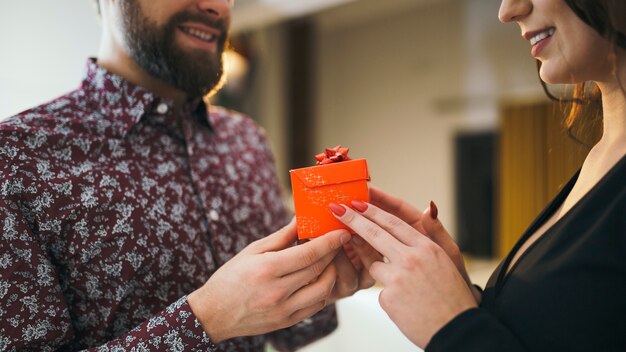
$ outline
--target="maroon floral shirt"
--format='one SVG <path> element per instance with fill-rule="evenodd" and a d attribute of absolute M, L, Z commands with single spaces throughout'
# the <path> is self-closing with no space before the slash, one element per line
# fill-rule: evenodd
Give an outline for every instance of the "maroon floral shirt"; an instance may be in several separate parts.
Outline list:
<path fill-rule="evenodd" d="M 334 306 L 293 327 L 266 335 L 233 339 L 214 347 L 194 316 L 186 300 L 186 295 L 204 284 L 215 270 L 251 242 L 272 233 L 288 220 L 276 181 L 273 161 L 263 131 L 245 116 L 217 107 L 206 108 L 201 102 L 181 108 L 99 67 L 90 59 L 86 76 L 80 88 L 49 103 L 0 122 L 0 350 L 69 351 L 91 348 L 100 351 L 262 351 L 267 341 L 281 349 L 292 350 L 332 331 L 337 325 Z"/>

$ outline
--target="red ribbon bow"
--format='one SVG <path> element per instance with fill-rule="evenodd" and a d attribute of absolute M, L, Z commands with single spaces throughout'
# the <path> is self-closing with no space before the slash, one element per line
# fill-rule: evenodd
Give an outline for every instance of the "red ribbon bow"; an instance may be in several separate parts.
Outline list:
<path fill-rule="evenodd" d="M 349 148 L 343 148 L 339 145 L 333 148 L 326 148 L 325 152 L 316 155 L 315 157 L 317 161 L 317 165 L 323 165 L 338 162 L 350 160 L 350 159 L 347 155 L 349 151 Z"/>

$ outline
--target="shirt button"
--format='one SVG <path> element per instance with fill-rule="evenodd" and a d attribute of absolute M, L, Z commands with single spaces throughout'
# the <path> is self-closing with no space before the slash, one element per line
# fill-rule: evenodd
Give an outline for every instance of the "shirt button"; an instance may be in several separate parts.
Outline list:
<path fill-rule="evenodd" d="M 166 103 L 160 103 L 157 108 L 157 112 L 160 114 L 165 114 L 167 113 L 169 109 Z"/>
<path fill-rule="evenodd" d="M 212 210 L 209 212 L 209 216 L 211 220 L 215 221 L 219 220 L 219 215 L 217 211 L 216 210 Z"/>

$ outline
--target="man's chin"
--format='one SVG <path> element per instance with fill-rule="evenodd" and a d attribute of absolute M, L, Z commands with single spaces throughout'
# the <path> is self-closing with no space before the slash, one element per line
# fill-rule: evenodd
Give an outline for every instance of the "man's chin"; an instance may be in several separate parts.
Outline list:
<path fill-rule="evenodd" d="M 223 53 L 223 48 L 217 45 L 213 46 L 209 46 L 205 47 L 191 44 L 179 39 L 175 41 L 172 50 L 176 51 L 178 55 L 184 57 L 186 61 L 196 61 L 199 63 L 205 63 L 209 60 L 216 60 L 220 59 Z"/>
<path fill-rule="evenodd" d="M 172 76 L 168 79 L 161 77 L 170 83 L 170 84 L 184 92 L 190 97 L 200 97 L 213 90 L 219 83 L 222 80 L 223 74 L 222 70 L 218 68 L 211 70 L 210 67 L 216 67 L 215 63 L 205 59 L 203 60 L 188 60 L 178 61 L 173 67 Z"/>
<path fill-rule="evenodd" d="M 217 42 L 211 43 L 204 42 L 198 39 L 188 36 L 183 33 L 178 36 L 175 45 L 178 50 L 188 55 L 192 55 L 203 56 L 206 58 L 211 58 L 220 56 L 222 54 L 223 50 Z"/>

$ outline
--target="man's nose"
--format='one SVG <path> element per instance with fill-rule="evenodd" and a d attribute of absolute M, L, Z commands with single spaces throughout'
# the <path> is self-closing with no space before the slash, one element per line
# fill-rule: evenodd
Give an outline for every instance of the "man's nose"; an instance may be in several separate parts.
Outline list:
<path fill-rule="evenodd" d="M 203 0 L 198 2 L 198 7 L 200 11 L 208 13 L 212 17 L 218 19 L 227 20 L 229 19 L 234 0 Z"/>

